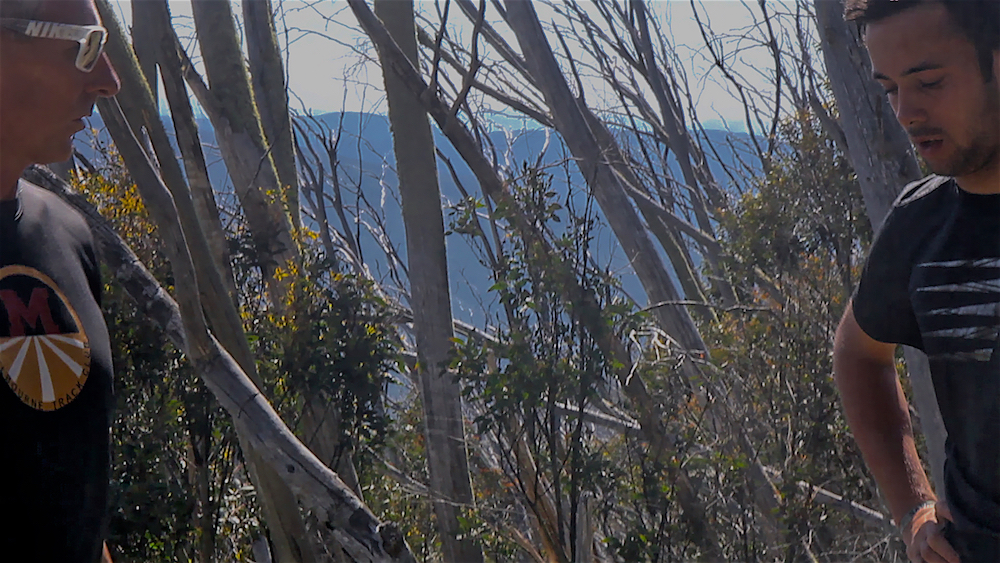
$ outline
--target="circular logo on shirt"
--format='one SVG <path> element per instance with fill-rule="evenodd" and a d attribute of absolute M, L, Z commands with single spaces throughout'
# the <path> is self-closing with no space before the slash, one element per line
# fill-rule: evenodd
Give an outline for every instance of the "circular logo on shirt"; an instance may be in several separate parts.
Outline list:
<path fill-rule="evenodd" d="M 0 374 L 19 399 L 25 404 L 39 410 L 50 411 L 58 409 L 72 402 L 83 388 L 90 371 L 90 345 L 79 318 L 66 297 L 49 277 L 32 268 L 17 265 L 0 268 Z"/>

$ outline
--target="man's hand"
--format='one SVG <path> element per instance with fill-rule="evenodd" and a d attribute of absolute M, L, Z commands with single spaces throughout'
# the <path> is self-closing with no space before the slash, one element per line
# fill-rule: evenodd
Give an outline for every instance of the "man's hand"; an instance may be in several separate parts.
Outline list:
<path fill-rule="evenodd" d="M 958 555 L 953 548 L 944 537 L 942 531 L 945 520 L 952 521 L 950 510 L 946 503 L 940 501 L 933 505 L 927 506 L 918 511 L 910 521 L 909 525 L 902 531 L 903 540 L 907 547 L 907 555 L 912 563 L 961 563 Z"/>

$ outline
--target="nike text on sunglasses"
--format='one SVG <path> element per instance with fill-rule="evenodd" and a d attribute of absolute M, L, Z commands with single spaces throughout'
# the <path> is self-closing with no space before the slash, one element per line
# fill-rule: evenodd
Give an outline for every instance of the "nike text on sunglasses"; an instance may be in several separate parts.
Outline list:
<path fill-rule="evenodd" d="M 100 57 L 107 39 L 107 31 L 104 27 L 95 25 L 79 25 L 41 21 L 10 18 L 0 18 L 0 27 L 31 37 L 57 39 L 75 41 L 79 43 L 79 49 L 75 63 L 76 67 L 83 72 L 89 72 L 93 69 Z"/>

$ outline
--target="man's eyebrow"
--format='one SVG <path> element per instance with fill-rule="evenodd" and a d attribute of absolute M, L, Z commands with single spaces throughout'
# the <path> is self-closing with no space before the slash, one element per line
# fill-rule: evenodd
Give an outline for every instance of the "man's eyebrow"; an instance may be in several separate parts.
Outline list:
<path fill-rule="evenodd" d="M 902 77 L 930 70 L 937 70 L 945 67 L 941 63 L 923 62 L 907 69 L 901 75 Z M 891 80 L 889 77 L 877 71 L 873 70 L 872 76 L 876 80 Z"/>

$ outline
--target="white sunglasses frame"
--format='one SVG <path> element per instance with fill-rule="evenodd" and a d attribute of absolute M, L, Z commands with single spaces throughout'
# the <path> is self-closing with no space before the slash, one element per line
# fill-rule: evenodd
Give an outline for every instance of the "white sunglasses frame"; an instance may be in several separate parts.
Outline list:
<path fill-rule="evenodd" d="M 79 49 L 75 63 L 76 68 L 87 73 L 91 72 L 100 59 L 108 38 L 108 30 L 102 26 L 96 25 L 79 25 L 45 21 L 10 18 L 0 18 L 0 27 L 13 31 L 29 37 L 67 40 L 79 43 Z M 82 65 L 82 59 L 94 33 L 99 33 L 101 38 L 97 55 L 89 65 Z"/>

